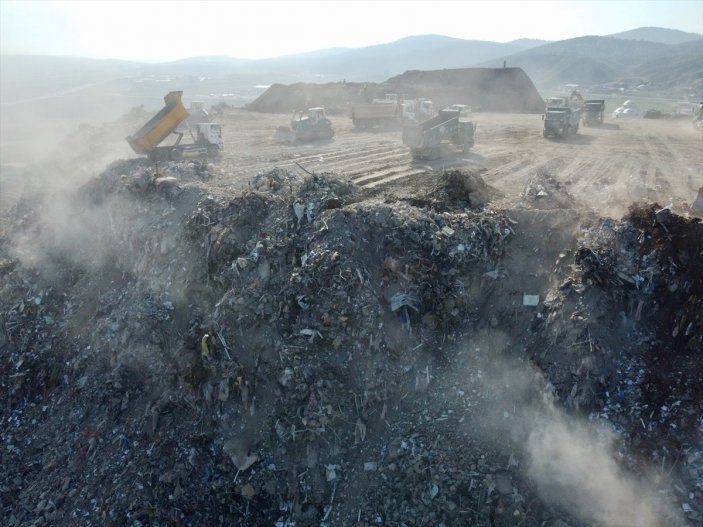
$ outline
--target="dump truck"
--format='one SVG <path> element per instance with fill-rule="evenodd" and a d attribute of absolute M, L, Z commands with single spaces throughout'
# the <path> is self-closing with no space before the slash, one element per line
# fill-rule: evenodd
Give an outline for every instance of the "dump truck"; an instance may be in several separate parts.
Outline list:
<path fill-rule="evenodd" d="M 287 143 L 306 142 L 319 140 L 330 139 L 334 136 L 334 132 L 331 121 L 326 116 L 324 108 L 320 107 L 311 108 L 306 111 L 298 111 L 294 113 L 291 122 L 290 127 L 282 126 L 277 128 L 275 136 L 277 141 Z"/>
<path fill-rule="evenodd" d="M 605 100 L 586 100 L 584 104 L 582 116 L 582 122 L 583 126 L 588 126 L 599 125 L 603 123 L 605 104 Z"/>
<path fill-rule="evenodd" d="M 449 142 L 460 147 L 463 152 L 467 152 L 474 144 L 474 135 L 476 127 L 472 122 L 460 120 L 460 109 L 445 109 L 440 110 L 437 116 L 418 124 L 407 124 L 403 126 L 402 136 L 403 143 L 411 149 L 411 153 L 414 159 L 436 159 L 441 155 L 441 143 Z"/>
<path fill-rule="evenodd" d="M 395 94 L 387 94 L 385 99 L 375 99 L 371 102 L 357 102 L 351 104 L 349 114 L 355 127 L 360 128 L 389 127 L 402 124 L 402 107 L 399 103 Z"/>
<path fill-rule="evenodd" d="M 543 135 L 545 138 L 551 136 L 563 138 L 572 133 L 577 133 L 580 119 L 580 109 L 561 106 L 547 106 L 545 113 L 542 117 L 544 122 Z"/>
<path fill-rule="evenodd" d="M 213 157 L 219 155 L 224 146 L 222 138 L 221 126 L 213 123 L 198 123 L 195 127 L 195 133 L 189 126 L 188 130 L 193 140 L 193 144 L 181 144 L 184 133 L 177 131 L 178 126 L 188 118 L 189 114 L 181 102 L 183 91 L 171 91 L 164 97 L 165 107 L 161 110 L 145 124 L 133 135 L 125 138 L 136 154 L 147 155 L 153 161 L 179 160 L 185 157 L 193 157 L 204 156 Z M 172 132 L 177 138 L 175 144 L 164 146 L 159 146 Z"/>
<path fill-rule="evenodd" d="M 411 124 L 415 123 L 419 123 L 434 117 L 436 114 L 432 101 L 422 98 L 418 99 L 414 99 L 404 100 L 401 105 L 402 109 L 402 116 L 403 122 Z"/>

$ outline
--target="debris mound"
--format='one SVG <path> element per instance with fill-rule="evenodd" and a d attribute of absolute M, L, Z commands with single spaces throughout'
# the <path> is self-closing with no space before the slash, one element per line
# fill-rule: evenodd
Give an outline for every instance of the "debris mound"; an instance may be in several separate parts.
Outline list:
<path fill-rule="evenodd" d="M 517 519 L 554 525 L 592 525 L 593 516 L 541 492 L 531 481 L 533 456 L 526 446 L 532 406 L 548 399 L 550 411 L 587 416 L 617 437 L 619 472 L 645 475 L 652 460 L 676 477 L 680 490 L 653 492 L 646 498 L 675 504 L 694 523 L 703 505 L 697 486 L 703 474 L 703 454 L 696 440 L 700 424 L 701 276 L 701 224 L 658 208 L 634 208 L 623 221 L 595 220 L 582 228 L 551 269 L 519 273 L 527 254 L 554 250 L 554 235 L 520 253 L 526 226 L 487 204 L 492 191 L 477 174 L 456 171 L 437 175 L 437 183 L 418 201 L 384 202 L 334 174 L 298 175 L 278 168 L 256 174 L 247 190 L 233 195 L 207 185 L 215 166 L 177 161 L 154 168 L 142 161 L 119 161 L 72 194 L 65 204 L 48 195 L 17 208 L 0 238 L 0 408 L 3 471 L 0 475 L 0 505 L 6 525 L 347 525 L 513 525 Z M 550 275 L 546 290 L 526 289 L 537 274 Z M 533 212 L 539 217 L 571 215 L 568 208 Z M 514 360 L 521 375 L 511 378 L 499 365 Z M 661 514 L 665 524 L 677 524 L 677 513 Z"/>
<path fill-rule="evenodd" d="M 576 205 L 576 200 L 566 189 L 563 184 L 558 181 L 551 175 L 545 172 L 539 171 L 529 179 L 522 193 L 522 200 L 532 208 L 541 209 L 567 209 L 572 208 Z"/>
<path fill-rule="evenodd" d="M 445 171 L 440 174 L 434 187 L 427 192 L 424 198 L 435 208 L 440 209 L 444 207 L 483 209 L 488 203 L 501 195 L 499 191 L 485 183 L 480 174 L 487 170 L 483 169 L 477 173 L 468 171 L 456 170 Z"/>

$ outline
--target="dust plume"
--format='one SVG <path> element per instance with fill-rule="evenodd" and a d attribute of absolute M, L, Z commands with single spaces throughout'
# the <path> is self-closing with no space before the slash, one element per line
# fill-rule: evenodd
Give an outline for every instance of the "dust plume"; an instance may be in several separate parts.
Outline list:
<path fill-rule="evenodd" d="M 514 360 L 496 353 L 496 348 L 504 349 L 508 344 L 507 338 L 499 333 L 481 338 L 480 350 L 472 367 L 481 370 L 481 389 L 486 395 L 487 401 L 477 420 L 472 423 L 473 430 L 481 429 L 485 439 L 495 445 L 499 438 L 508 438 L 502 448 L 520 452 L 525 461 L 523 470 L 528 478 L 533 481 L 544 500 L 587 522 L 609 527 L 683 525 L 682 519 L 663 500 L 660 494 L 668 485 L 661 476 L 652 476 L 653 470 L 641 475 L 630 474 L 619 462 L 624 460 L 618 450 L 619 438 L 608 421 L 590 420 L 568 414 L 558 405 L 553 388 L 536 368 L 526 362 Z"/>
<path fill-rule="evenodd" d="M 576 511 L 581 518 L 611 527 L 633 525 L 645 527 L 664 525 L 652 502 L 657 489 L 648 484 L 624 473 L 615 461 L 615 436 L 612 431 L 570 418 L 554 408 L 545 408 L 543 412 L 534 416 L 531 422 L 526 448 L 529 461 L 529 475 L 534 479 L 541 494 L 548 500 Z"/>

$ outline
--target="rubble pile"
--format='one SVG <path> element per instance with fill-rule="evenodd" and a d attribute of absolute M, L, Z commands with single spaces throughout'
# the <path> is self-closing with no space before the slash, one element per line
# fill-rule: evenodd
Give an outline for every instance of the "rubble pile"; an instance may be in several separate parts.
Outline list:
<path fill-rule="evenodd" d="M 587 415 L 593 420 L 603 420 L 616 431 L 623 442 L 621 451 L 627 465 L 636 470 L 649 463 L 659 469 L 659 477 L 680 476 L 674 496 L 689 521 L 697 524 L 703 517 L 703 451 L 699 440 L 703 425 L 702 385 L 703 375 L 700 366 L 703 349 L 703 225 L 698 219 L 684 218 L 654 204 L 633 206 L 621 222 L 603 218 L 585 230 L 575 249 L 573 261 L 562 283 L 547 295 L 544 312 L 533 328 L 537 337 L 530 346 L 536 361 L 547 372 L 555 395 L 568 407 Z"/>
<path fill-rule="evenodd" d="M 205 163 L 173 162 L 154 167 L 137 160 L 116 162 L 62 203 L 22 201 L 12 210 L 13 222 L 0 236 L 0 460 L 0 506 L 4 525 L 297 525 L 587 525 L 590 519 L 540 494 L 529 477 L 519 406 L 522 396 L 504 397 L 509 383 L 496 371 L 501 358 L 516 361 L 526 371 L 541 368 L 527 383 L 538 397 L 547 392 L 567 412 L 609 422 L 621 437 L 625 469 L 636 472 L 653 460 L 681 479 L 688 520 L 700 512 L 703 455 L 694 444 L 701 417 L 696 360 L 701 348 L 701 307 L 700 224 L 659 210 L 634 209 L 624 221 L 600 220 L 583 231 L 571 258 L 567 247 L 552 271 L 559 280 L 540 305 L 506 306 L 512 320 L 482 318 L 482 308 L 499 297 L 497 288 L 521 288 L 525 276 L 508 276 L 502 267 L 523 227 L 490 203 L 496 193 L 476 174 L 450 172 L 439 175 L 437 184 L 413 200 L 373 196 L 333 174 L 298 174 L 278 168 L 255 175 L 247 190 L 234 195 L 207 184 L 217 168 Z M 505 342 L 497 352 L 484 337 L 495 332 Z M 499 428 L 486 419 L 490 406 L 498 408 Z"/>

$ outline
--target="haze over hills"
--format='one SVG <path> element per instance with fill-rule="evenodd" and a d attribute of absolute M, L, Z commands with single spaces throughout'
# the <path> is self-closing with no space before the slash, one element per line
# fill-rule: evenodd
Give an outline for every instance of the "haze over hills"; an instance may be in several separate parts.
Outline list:
<path fill-rule="evenodd" d="M 226 88 L 222 84 L 252 84 L 250 77 L 258 77 L 254 84 L 269 84 L 275 82 L 320 82 L 346 79 L 352 81 L 380 81 L 408 70 L 431 70 L 479 66 L 501 67 L 504 60 L 511 66 L 522 67 L 540 88 L 545 89 L 567 82 L 585 84 L 613 82 L 634 76 L 652 77 L 644 80 L 658 83 L 664 78 L 663 87 L 675 85 L 677 81 L 669 76 L 676 71 L 683 75 L 682 84 L 696 83 L 702 59 L 698 44 L 703 43 L 703 35 L 668 29 L 648 27 L 636 29 L 606 37 L 586 36 L 555 42 L 532 39 L 521 39 L 505 43 L 458 39 L 439 35 L 410 36 L 393 42 L 355 49 L 333 48 L 267 59 L 251 60 L 223 56 L 211 57 L 192 57 L 165 63 L 145 63 L 65 57 L 1 55 L 3 102 L 51 93 L 91 83 L 135 80 L 152 76 L 187 77 L 214 94 Z M 134 86 L 137 93 L 144 87 Z"/>
<path fill-rule="evenodd" d="M 695 33 L 686 32 L 664 28 L 656 27 L 643 27 L 623 32 L 609 35 L 609 37 L 627 40 L 637 40 L 668 44 L 679 44 L 702 39 L 703 35 Z"/>
<path fill-rule="evenodd" d="M 638 40 L 627 40 L 610 37 L 587 36 L 547 44 L 482 64 L 487 67 L 499 67 L 505 59 L 510 66 L 523 68 L 530 76 L 536 85 L 542 87 L 551 87 L 567 83 L 588 85 L 623 82 L 649 85 L 651 89 L 666 90 L 682 87 L 692 87 L 699 92 L 703 87 L 703 37 L 680 44 L 667 44 Z"/>
<path fill-rule="evenodd" d="M 466 40 L 437 35 L 410 36 L 390 43 L 355 49 L 331 48 L 261 60 L 251 60 L 222 56 L 192 57 L 170 62 L 157 63 L 46 56 L 0 55 L 0 79 L 2 123 L 7 126 L 16 119 L 26 119 L 29 113 L 40 115 L 44 123 L 49 118 L 90 120 L 113 119 L 140 104 L 151 110 L 160 107 L 164 93 L 174 89 L 184 90 L 186 101 L 199 100 L 212 104 L 219 102 L 242 106 L 256 99 L 270 84 L 279 83 L 351 81 L 383 81 L 406 71 L 450 69 L 472 67 L 521 67 L 541 92 L 548 92 L 568 83 L 587 85 L 624 82 L 631 86 L 645 84 L 650 89 L 676 98 L 692 93 L 703 94 L 703 36 L 665 28 L 640 28 L 611 36 L 587 36 L 555 42 L 532 39 L 521 39 L 506 43 Z"/>

